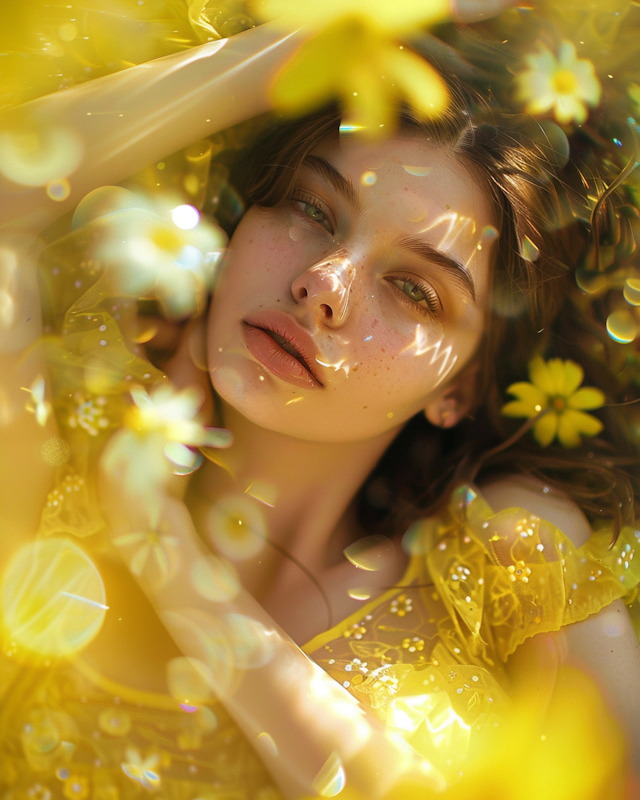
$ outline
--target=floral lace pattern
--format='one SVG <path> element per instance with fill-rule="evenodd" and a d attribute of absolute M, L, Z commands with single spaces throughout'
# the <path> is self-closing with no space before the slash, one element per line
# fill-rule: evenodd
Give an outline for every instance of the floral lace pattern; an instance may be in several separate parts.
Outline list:
<path fill-rule="evenodd" d="M 303 648 L 317 663 L 447 776 L 458 773 L 477 730 L 496 723 L 509 701 L 501 686 L 505 684 L 504 662 L 520 643 L 537 632 L 553 630 L 582 619 L 633 590 L 640 579 L 640 532 L 626 527 L 611 549 L 607 531 L 596 534 L 579 549 L 548 522 L 518 508 L 495 513 L 473 489 L 463 486 L 454 493 L 447 513 L 423 523 L 408 571 L 401 583 Z M 129 800 L 145 789 L 166 800 L 278 800 L 280 796 L 253 748 L 220 704 L 197 707 L 183 706 L 168 696 L 144 694 L 110 682 L 93 673 L 79 656 L 74 663 L 30 669 L 0 655 L 0 786 L 9 790 L 4 800 Z M 82 501 L 82 485 L 65 472 L 56 491 Z"/>

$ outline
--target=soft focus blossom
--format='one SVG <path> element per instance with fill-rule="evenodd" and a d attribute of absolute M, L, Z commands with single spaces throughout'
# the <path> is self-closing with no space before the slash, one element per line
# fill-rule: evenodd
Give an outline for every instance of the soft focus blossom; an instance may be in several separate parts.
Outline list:
<path fill-rule="evenodd" d="M 157 298 L 164 306 L 168 314 L 178 317 L 193 313 L 202 306 L 211 287 L 214 271 L 226 242 L 225 234 L 216 225 L 202 219 L 195 207 L 181 204 L 179 200 L 152 199 L 114 187 L 102 187 L 84 198 L 77 208 L 74 218 L 74 226 L 87 224 L 94 232 L 94 256 L 107 267 L 113 277 L 116 290 L 135 297 L 146 296 Z"/>
<path fill-rule="evenodd" d="M 122 770 L 128 777 L 137 782 L 146 789 L 155 789 L 159 787 L 161 783 L 161 779 L 158 770 L 161 760 L 159 753 L 152 753 L 143 758 L 139 751 L 133 748 L 128 748 L 125 752 L 125 759 L 121 764 Z"/>
<path fill-rule="evenodd" d="M 544 409 L 549 409 L 533 426 L 534 437 L 544 447 L 548 446 L 556 436 L 564 447 L 575 447 L 581 443 L 581 436 L 594 436 L 602 430 L 602 422 L 583 410 L 599 408 L 603 405 L 605 397 L 599 389 L 592 387 L 579 388 L 584 376 L 582 368 L 572 360 L 552 359 L 546 362 L 538 356 L 529 363 L 530 382 L 518 382 L 509 386 L 507 391 L 518 399 L 504 405 L 502 412 L 505 416 L 533 418 Z"/>
<path fill-rule="evenodd" d="M 313 0 L 303 3 L 298 0 L 268 0 L 256 6 L 264 16 L 278 17 L 294 26 L 303 24 L 313 35 L 299 50 L 276 78 L 272 91 L 274 103 L 287 112 L 302 114 L 335 98 L 341 99 L 345 112 L 345 120 L 356 129 L 362 128 L 368 135 L 380 135 L 393 119 L 392 112 L 399 99 L 405 100 L 421 114 L 431 117 L 446 108 L 448 96 L 444 83 L 437 72 L 422 59 L 397 41 L 399 36 L 418 32 L 423 26 L 444 20 L 449 15 L 449 4 L 444 0 L 430 3 L 416 0 L 393 4 L 380 0 Z"/>
<path fill-rule="evenodd" d="M 196 417 L 202 403 L 201 393 L 192 386 L 178 391 L 168 384 L 161 384 L 149 393 L 141 386 L 132 386 L 131 393 L 133 404 L 125 415 L 123 428 L 112 438 L 104 452 L 102 466 L 110 474 L 122 482 L 129 493 L 150 501 L 158 500 L 159 493 L 172 473 L 175 464 L 183 468 L 187 462 L 195 463 L 198 455 L 189 448 L 202 446 L 211 447 L 224 447 L 230 445 L 231 437 L 227 430 L 205 427 Z"/>
<path fill-rule="evenodd" d="M 587 106 L 596 106 L 600 98 L 601 88 L 595 73 L 593 63 L 588 59 L 577 59 L 575 46 L 571 41 L 565 40 L 561 43 L 557 57 L 544 45 L 540 42 L 538 52 L 529 54 L 524 58 L 528 68 L 517 75 L 518 99 L 526 104 L 526 110 L 533 115 L 542 115 L 552 110 L 557 120 L 562 124 L 573 122 L 580 124 L 584 122 L 587 116 Z"/>
<path fill-rule="evenodd" d="M 175 537 L 160 534 L 156 531 L 150 530 L 148 531 L 131 533 L 122 535 L 114 539 L 114 543 L 121 547 L 135 546 L 135 552 L 129 564 L 130 571 L 137 577 L 141 576 L 147 565 L 151 556 L 163 580 L 170 574 L 171 562 L 171 551 L 178 546 L 179 540 Z"/>

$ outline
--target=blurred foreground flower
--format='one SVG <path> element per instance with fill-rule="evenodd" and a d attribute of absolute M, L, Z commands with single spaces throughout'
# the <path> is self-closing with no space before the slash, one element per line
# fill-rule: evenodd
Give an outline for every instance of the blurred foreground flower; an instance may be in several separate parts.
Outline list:
<path fill-rule="evenodd" d="M 446 109 L 448 92 L 439 74 L 423 59 L 397 42 L 398 37 L 420 31 L 422 27 L 443 21 L 449 16 L 449 0 L 413 0 L 392 4 L 385 0 L 313 0 L 303 3 L 298 0 L 265 0 L 254 5 L 256 11 L 269 18 L 279 17 L 292 27 L 303 25 L 314 34 L 298 51 L 277 77 L 272 90 L 272 98 L 277 107 L 291 114 L 303 114 L 335 98 L 341 99 L 350 128 L 362 129 L 370 136 L 381 136 L 383 127 L 393 122 L 393 108 L 403 99 L 425 116 L 434 116 Z"/>
<path fill-rule="evenodd" d="M 172 552 L 179 544 L 177 537 L 161 534 L 156 531 L 136 532 L 122 535 L 114 539 L 114 543 L 120 547 L 136 546 L 136 550 L 129 563 L 130 570 L 136 577 L 140 577 L 146 569 L 150 557 L 153 556 L 153 561 L 162 581 L 169 576 L 171 569 L 171 558 Z"/>
<path fill-rule="evenodd" d="M 125 414 L 123 422 L 124 426 L 110 441 L 103 455 L 102 465 L 106 472 L 123 483 L 128 493 L 149 501 L 157 500 L 160 492 L 173 472 L 183 472 L 196 467 L 201 457 L 190 448 L 197 447 L 225 447 L 231 444 L 231 435 L 228 430 L 206 427 L 197 421 L 197 414 L 202 404 L 202 394 L 192 386 L 177 392 L 170 384 L 159 385 L 149 393 L 142 386 L 134 386 L 131 390 L 133 404 Z"/>
<path fill-rule="evenodd" d="M 540 43 L 538 52 L 527 55 L 524 60 L 528 68 L 517 75 L 518 99 L 526 104 L 526 110 L 533 115 L 542 115 L 552 110 L 559 123 L 564 124 L 572 122 L 583 123 L 587 116 L 587 105 L 593 107 L 599 103 L 601 88 L 592 61 L 577 58 L 575 46 L 572 42 L 565 40 L 561 43 L 557 58 L 546 46 Z"/>
<path fill-rule="evenodd" d="M 83 198 L 74 215 L 74 227 L 89 225 L 96 233 L 93 254 L 99 261 L 105 262 L 114 277 L 116 290 L 135 297 L 148 296 L 159 299 L 170 315 L 178 317 L 193 313 L 201 308 L 211 287 L 215 267 L 226 244 L 226 237 L 218 227 L 202 220 L 198 211 L 194 206 L 164 199 L 151 199 L 135 194 L 119 187 L 102 187 Z"/>
<path fill-rule="evenodd" d="M 546 362 L 538 356 L 529 363 L 530 382 L 517 382 L 508 387 L 506 391 L 518 398 L 504 405 L 502 411 L 504 416 L 533 418 L 544 409 L 550 409 L 533 425 L 533 435 L 541 446 L 547 447 L 556 436 L 564 447 L 577 447 L 581 442 L 581 435 L 592 436 L 602 431 L 602 423 L 592 415 L 584 413 L 584 409 L 594 409 L 602 406 L 606 398 L 599 389 L 592 387 L 578 388 L 582 382 L 584 374 L 581 366 L 571 360 L 553 359 Z"/>
<path fill-rule="evenodd" d="M 470 755 L 459 777 L 442 791 L 432 790 L 427 762 L 420 764 L 384 796 L 385 800 L 624 800 L 625 748 L 623 734 L 608 711 L 599 688 L 585 673 L 565 665 L 559 669 L 548 707 L 541 699 L 538 684 L 532 685 L 503 716 L 499 723 L 486 725 L 476 750 Z M 368 800 L 348 784 L 339 795 L 342 800 Z M 438 727 L 430 732 L 435 748 L 443 729 Z"/>

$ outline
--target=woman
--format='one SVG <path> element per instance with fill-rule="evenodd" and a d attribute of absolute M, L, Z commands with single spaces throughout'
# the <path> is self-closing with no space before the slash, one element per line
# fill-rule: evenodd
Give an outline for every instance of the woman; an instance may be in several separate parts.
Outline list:
<path fill-rule="evenodd" d="M 339 120 L 332 112 L 275 133 L 258 152 L 247 194 L 254 202 L 234 234 L 212 304 L 206 336 L 208 371 L 219 399 L 217 423 L 231 430 L 235 440 L 192 478 L 183 501 L 173 491 L 148 504 L 122 486 L 122 435 L 111 440 L 104 458 L 102 501 L 111 536 L 136 578 L 116 563 L 99 534 L 90 551 L 107 586 L 109 611 L 74 667 L 36 668 L 14 677 L 5 709 L 7 780 L 14 792 L 112 797 L 159 786 L 171 796 L 190 791 L 267 798 L 276 790 L 238 731 L 243 730 L 285 794 L 337 793 L 343 779 L 367 796 L 382 795 L 402 773 L 422 768 L 425 787 L 438 788 L 460 768 L 423 749 L 418 766 L 410 748 L 388 739 L 374 713 L 389 681 L 409 687 L 414 675 L 445 681 L 444 669 L 458 665 L 446 694 L 465 693 L 465 681 L 481 681 L 480 703 L 501 701 L 502 661 L 535 630 L 535 618 L 516 631 L 510 621 L 461 632 L 453 595 L 441 579 L 466 561 L 438 562 L 438 553 L 469 545 L 466 557 L 486 565 L 487 580 L 513 575 L 512 597 L 526 599 L 526 581 L 517 581 L 512 515 L 494 516 L 474 490 L 466 490 L 439 519 L 433 552 L 424 529 L 414 538 L 412 562 L 386 539 L 370 540 L 352 500 L 389 446 L 418 413 L 445 430 L 462 421 L 495 385 L 484 369 L 505 342 L 490 306 L 514 304 L 513 287 L 531 286 L 531 271 L 548 279 L 538 296 L 554 286 L 545 244 L 525 212 L 535 190 L 512 170 L 542 172 L 540 161 L 519 144 L 505 148 L 495 129 L 478 127 L 453 110 L 445 122 L 423 126 L 409 119 L 394 137 L 375 145 L 339 136 Z M 157 64 L 159 83 L 135 70 L 61 103 L 45 97 L 32 111 L 72 117 L 80 137 L 98 101 L 105 111 L 111 98 L 123 109 L 122 85 L 139 86 L 129 102 L 140 110 L 133 127 L 103 131 L 98 158 L 86 139 L 86 167 L 69 207 L 92 187 L 124 178 L 141 157 L 151 160 L 213 130 L 201 122 L 202 95 L 192 112 L 165 118 L 157 137 L 148 132 L 155 91 L 170 105 L 166 84 L 203 69 L 203 61 L 188 57 L 175 70 Z M 578 546 L 591 534 L 583 514 L 565 497 L 534 481 L 494 476 L 482 491 L 495 512 L 520 506 L 528 520 L 547 519 L 535 541 L 547 548 L 569 545 L 552 527 L 557 526 Z M 289 45 L 264 27 L 243 35 L 216 54 L 238 68 L 213 81 L 211 100 L 234 99 L 233 82 L 256 93 L 221 112 L 215 123 L 222 127 L 263 109 L 268 75 L 250 65 L 247 48 L 273 69 Z M 594 641 L 608 643 L 599 670 L 614 692 L 621 672 L 637 681 L 639 652 L 622 605 L 614 606 L 571 629 L 567 640 L 588 663 L 601 659 Z M 71 308 L 109 353 L 112 321 L 126 306 L 105 307 L 103 291 L 83 305 L 86 287 L 77 285 Z M 543 598 L 538 606 L 555 611 L 540 630 L 583 618 L 625 593 L 600 586 L 577 615 Z M 192 333 L 163 366 L 178 384 L 202 382 Z M 10 427 L 26 459 L 52 434 L 25 416 Z M 29 208 L 32 226 L 44 225 L 53 215 L 34 191 L 8 200 L 9 217 Z M 145 413 L 158 397 L 138 392 L 124 425 L 144 435 L 154 428 Z M 32 364 L 8 354 L 7 367 L 28 373 L 18 377 L 46 418 Z M 541 252 L 538 266 L 505 255 L 526 235 Z M 55 246 L 45 254 L 45 277 L 55 295 L 60 263 Z M 94 234 L 105 213 L 84 203 L 75 215 Z M 13 586 L 4 591 L 3 606 L 21 620 L 23 591 Z M 26 345 L 34 319 L 18 314 L 11 341 Z M 300 645 L 362 702 L 357 703 L 292 644 Z M 27 540 L 24 513 L 38 514 L 20 504 L 9 524 Z M 369 507 L 385 508 L 384 484 L 372 482 Z M 628 684 L 620 694 L 628 726 L 636 724 Z M 557 555 L 542 561 L 536 587 L 548 580 Z M 23 252 L 22 237 L 5 245 L 16 260 Z M 471 590 L 461 600 L 476 611 L 483 606 Z M 430 451 L 447 446 L 427 427 Z M 182 82 L 174 88 L 176 102 L 189 106 Z M 234 568 L 205 550 L 195 530 Z M 610 567 L 619 551 L 588 562 Z M 85 491 L 64 472 L 65 491 Z M 356 556 L 348 546 L 364 538 L 369 546 Z M 205 705 L 213 689 L 226 708 Z M 163 625 L 137 587 L 137 578 L 150 597 Z M 432 483 L 441 465 L 427 463 L 426 474 Z M 60 516 L 49 516 L 50 534 L 59 530 Z M 141 358 L 126 365 L 137 378 Z M 606 638 L 613 616 L 619 636 Z M 466 717 L 449 732 L 469 730 Z M 492 538 L 479 535 L 490 518 Z M 585 602 L 586 579 L 576 590 Z M 19 543 L 12 536 L 7 562 Z M 62 325 L 68 342 L 71 316 Z M 453 740 L 447 756 L 463 747 Z M 474 479 L 472 466 L 460 478 Z"/>

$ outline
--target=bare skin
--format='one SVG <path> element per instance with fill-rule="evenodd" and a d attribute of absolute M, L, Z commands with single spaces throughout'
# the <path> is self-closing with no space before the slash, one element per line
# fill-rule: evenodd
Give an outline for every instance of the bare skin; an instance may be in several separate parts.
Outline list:
<path fill-rule="evenodd" d="M 159 62 L 152 67 L 158 71 L 157 91 L 145 90 L 149 73 L 137 68 L 88 88 L 43 99 L 36 108 L 53 120 L 71 120 L 81 137 L 86 137 L 87 163 L 79 168 L 79 178 L 67 206 L 53 204 L 40 190 L 26 192 L 13 186 L 4 186 L 3 220 L 8 224 L 20 219 L 23 237 L 40 229 L 91 189 L 105 182 L 114 183 L 137 169 L 144 160 L 152 160 L 229 124 L 266 109 L 264 85 L 288 51 L 287 37 L 262 28 L 234 40 L 230 48 L 199 50 L 203 60 L 177 57 L 165 71 Z M 352 608 L 344 590 L 350 585 L 353 567 L 341 561 L 341 546 L 362 534 L 354 525 L 349 504 L 357 488 L 405 419 L 424 408 L 432 421 L 447 425 L 455 424 L 450 399 L 465 407 L 464 384 L 455 382 L 457 372 L 471 357 L 478 340 L 465 334 L 458 344 L 458 360 L 444 382 L 437 383 L 438 375 L 409 397 L 398 398 L 393 408 L 394 415 L 367 429 L 369 433 L 353 440 L 347 434 L 361 419 L 354 417 L 336 441 L 325 433 L 337 431 L 341 404 L 337 386 L 334 410 L 323 433 L 319 428 L 311 440 L 303 440 L 298 430 L 286 429 L 287 424 L 321 424 L 321 415 L 310 413 L 306 421 L 295 404 L 290 408 L 299 416 L 285 416 L 285 429 L 258 414 L 276 414 L 293 395 L 293 390 L 278 383 L 279 377 L 262 373 L 268 387 L 266 399 L 277 398 L 277 403 L 241 406 L 241 398 L 228 396 L 225 421 L 236 433 L 236 449 L 229 453 L 241 492 L 247 482 L 266 475 L 281 499 L 269 521 L 269 535 L 297 556 L 324 584 L 337 619 Z M 139 688 L 163 688 L 164 661 L 180 652 L 141 593 L 137 603 L 135 583 L 123 565 L 103 565 L 114 613 L 88 657 L 93 657 L 108 676 L 136 680 Z M 257 718 L 245 729 L 250 733 L 264 719 L 281 718 L 283 727 L 306 734 L 287 739 L 289 764 L 299 757 L 305 769 L 295 776 L 289 775 L 287 759 L 268 764 L 285 791 L 295 797 L 306 788 L 327 753 L 340 746 L 352 757 L 348 739 L 335 742 L 336 729 L 344 722 L 338 715 L 333 718 L 327 704 L 312 705 L 307 710 L 311 716 L 315 707 L 329 714 L 324 728 L 317 730 L 300 725 L 300 709 L 287 706 L 286 697 L 277 691 L 277 675 L 268 674 L 258 686 L 260 701 L 248 694 L 244 697 L 245 706 L 231 705 L 241 725 L 249 713 L 258 710 Z M 303 642 L 325 625 L 325 611 L 313 589 L 288 562 L 270 553 L 265 568 L 256 562 L 242 566 L 245 585 L 266 607 L 261 610 L 252 605 L 250 596 L 241 595 L 242 604 L 267 626 L 271 616 L 297 643 Z M 576 647 L 585 665 L 590 663 L 608 685 L 622 712 L 629 717 L 636 715 L 628 701 L 629 696 L 639 696 L 640 659 L 637 644 L 623 625 L 614 647 L 601 647 L 602 639 L 604 612 L 571 631 L 568 648 Z M 557 524 L 577 541 L 585 534 L 578 510 L 565 500 L 555 500 L 555 506 L 532 487 L 518 488 L 507 480 L 485 490 L 499 493 L 494 497 L 487 495 L 496 509 L 518 504 L 554 521 L 560 505 L 566 514 Z M 177 65 L 190 92 L 179 81 L 174 85 L 176 102 L 193 96 L 207 77 L 207 59 L 223 55 L 226 60 L 225 81 L 205 83 L 211 89 L 210 104 L 218 102 L 219 116 L 212 122 L 203 122 L 199 108 L 186 106 L 182 111 L 194 114 L 188 126 L 183 115 L 159 115 Z M 136 111 L 142 127 L 114 130 L 101 149 L 100 137 L 94 137 L 85 113 L 97 104 L 120 104 L 133 96 L 130 88 L 135 84 Z M 20 385 L 28 384 L 33 376 L 17 372 L 9 406 L 12 412 L 9 444 L 28 441 L 35 453 L 52 430 L 34 430 L 33 417 L 26 414 Z M 207 465 L 187 496 L 196 517 L 206 515 L 206 508 L 234 487 Z M 28 515 L 25 524 L 15 523 L 11 540 L 5 538 L 6 558 L 20 543 L 29 540 L 28 532 L 34 528 L 33 508 L 39 508 L 50 477 L 43 472 L 39 496 L 27 505 L 23 498 L 8 492 L 8 501 L 17 507 L 16 515 Z M 26 293 L 12 332 L 24 334 L 24 347 L 39 336 L 37 297 Z M 323 251 L 309 263 L 285 259 L 285 266 L 300 268 L 283 286 L 300 305 L 306 297 L 327 299 L 296 280 L 328 254 Z M 176 532 L 184 536 L 185 553 L 197 540 L 184 506 L 170 504 L 166 520 L 175 522 Z M 299 671 L 301 698 L 314 677 L 304 656 L 288 645 L 283 635 L 283 656 Z M 402 558 L 389 562 L 388 573 L 377 575 L 372 586 L 374 595 L 381 585 L 392 583 L 403 572 Z M 369 758 L 375 761 L 384 749 L 372 721 L 369 730 Z M 156 651 L 145 660 L 145 644 L 139 640 L 139 629 L 147 625 Z M 158 596 L 149 593 L 160 612 L 170 610 L 178 597 Z M 225 387 L 220 364 L 213 363 L 213 379 L 224 398 L 230 386 Z M 22 370 L 25 364 L 6 347 L 3 356 L 11 369 Z M 33 255 L 20 244 L 6 240 L 26 264 L 33 263 Z M 246 356 L 247 381 L 260 381 L 256 361 Z M 234 94 L 229 81 L 237 80 L 238 88 L 255 87 L 255 94 Z M 296 255 L 295 239 L 287 232 L 285 241 L 289 254 Z M 400 288 L 386 278 L 396 276 L 388 274 L 380 288 L 391 291 Z M 344 322 L 343 330 L 358 317 L 356 304 Z M 366 391 L 376 397 L 382 393 L 374 382 Z M 34 479 L 33 471 L 25 465 L 23 473 Z M 396 754 L 399 772 L 402 766 L 402 754 Z M 290 464 L 305 465 L 305 469 L 292 470 Z M 230 69 L 236 63 L 248 65 L 239 70 Z M 416 339 L 417 349 L 425 345 L 425 339 Z M 621 662 L 626 680 L 619 681 Z M 310 327 L 311 317 L 298 320 Z M 130 633 L 123 634 L 121 622 L 127 625 Z M 245 223 L 261 224 L 254 216 Z M 150 118 L 158 121 L 156 126 L 146 125 Z M 363 264 L 372 257 L 370 252 L 362 257 Z M 140 101 L 149 102 L 141 114 Z M 369 245 L 363 230 L 359 237 Z M 256 55 L 254 64 L 247 56 Z M 468 187 L 468 174 L 462 177 Z M 322 477 L 322 491 L 317 489 Z M 470 332 L 479 336 L 478 328 Z"/>

